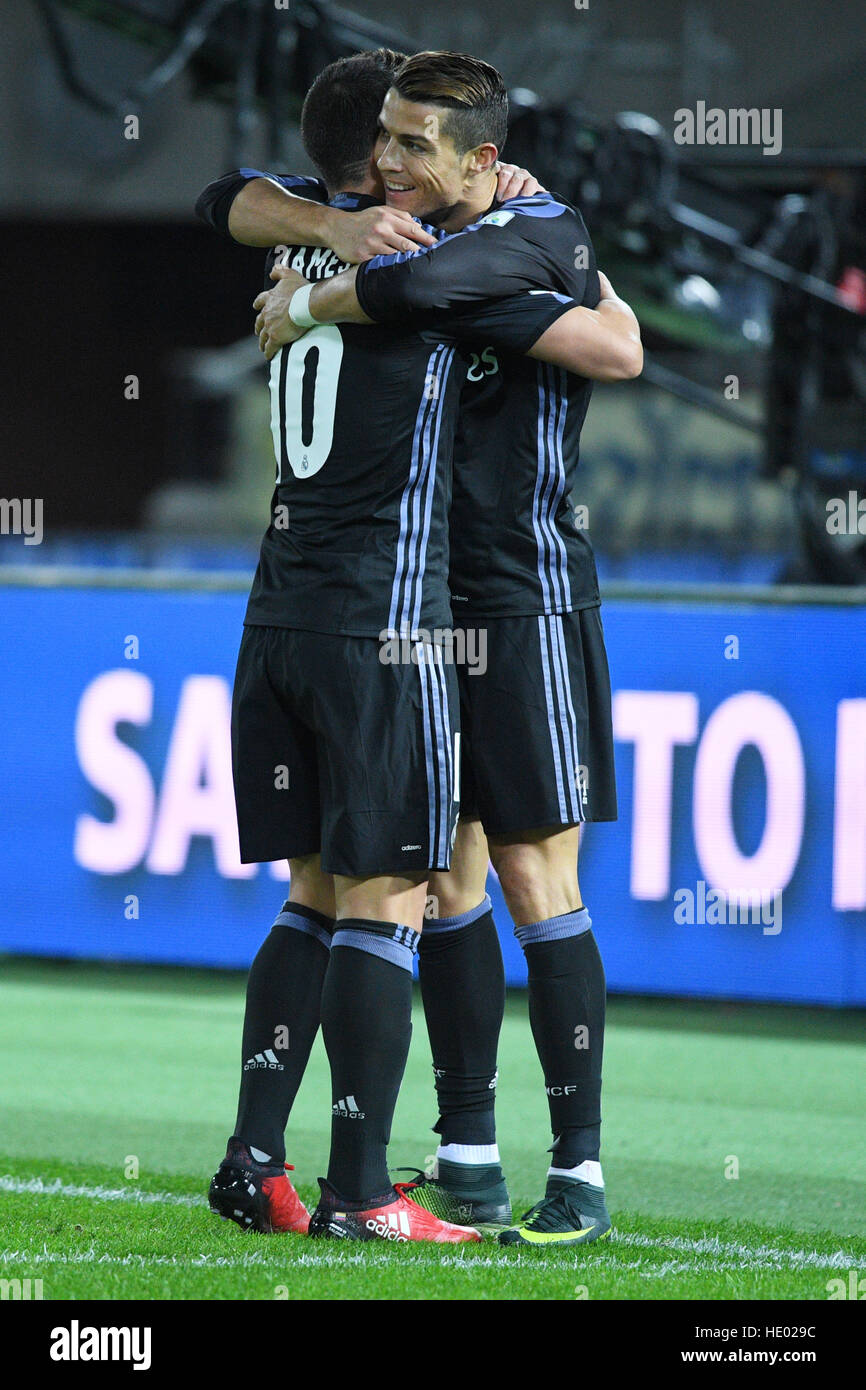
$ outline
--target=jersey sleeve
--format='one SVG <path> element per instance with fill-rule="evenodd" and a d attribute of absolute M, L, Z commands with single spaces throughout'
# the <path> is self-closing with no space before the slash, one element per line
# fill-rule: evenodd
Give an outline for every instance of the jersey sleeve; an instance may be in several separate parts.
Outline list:
<path fill-rule="evenodd" d="M 548 328 L 562 316 L 577 305 L 577 300 L 554 291 L 532 290 L 475 305 L 463 311 L 450 314 L 441 321 L 449 337 L 480 342 L 520 354 L 526 354 Z"/>
<path fill-rule="evenodd" d="M 519 207 L 508 204 L 460 232 L 447 236 L 433 247 L 370 259 L 359 267 L 355 286 L 360 305 L 368 317 L 379 323 L 400 323 L 412 314 L 460 310 L 477 301 L 510 296 L 533 289 L 551 289 L 564 292 L 580 304 L 586 288 L 588 267 L 578 265 L 577 244 L 586 238 L 585 227 L 572 208 L 548 198 L 519 200 Z"/>
<path fill-rule="evenodd" d="M 243 168 L 227 174 L 207 185 L 198 198 L 195 205 L 196 214 L 215 230 L 229 236 L 228 224 L 229 214 L 234 199 L 247 183 L 255 179 L 264 178 L 293 194 L 321 203 L 327 202 L 328 196 L 324 183 L 319 179 L 294 175 L 277 175 L 250 168 Z"/>

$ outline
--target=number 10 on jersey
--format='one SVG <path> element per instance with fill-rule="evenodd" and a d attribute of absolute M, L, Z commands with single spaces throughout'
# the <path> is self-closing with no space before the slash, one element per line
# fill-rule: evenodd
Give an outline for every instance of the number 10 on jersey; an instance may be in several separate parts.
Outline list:
<path fill-rule="evenodd" d="M 336 325 L 322 325 L 311 330 L 291 345 L 283 347 L 270 363 L 271 428 L 277 467 L 277 484 L 283 482 L 285 461 L 296 478 L 310 478 L 324 466 L 332 448 L 338 384 L 343 352 L 343 339 Z"/>

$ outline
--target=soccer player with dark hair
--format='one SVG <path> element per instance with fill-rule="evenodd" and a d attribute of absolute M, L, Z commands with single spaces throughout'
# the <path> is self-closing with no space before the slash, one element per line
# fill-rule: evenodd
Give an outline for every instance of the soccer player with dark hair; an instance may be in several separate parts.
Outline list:
<path fill-rule="evenodd" d="M 544 1196 L 524 1221 L 500 1237 L 504 1244 L 587 1244 L 610 1231 L 599 1156 L 605 974 L 576 876 L 580 824 L 616 818 L 609 682 L 594 561 L 587 534 L 576 526 L 569 495 L 575 483 L 580 434 L 591 382 L 502 353 L 474 396 L 465 390 L 450 523 L 452 598 L 462 621 L 487 628 L 489 659 L 485 674 L 460 672 L 464 793 L 453 873 L 434 876 L 429 889 L 446 909 L 421 948 L 421 976 L 440 1101 L 438 1174 L 414 1195 L 444 1213 L 502 1191 L 484 1069 L 459 1049 L 455 1003 L 477 947 L 471 928 L 485 921 L 485 846 L 479 819 L 527 960 L 531 1025 L 544 1075 L 554 1141 Z M 633 317 L 599 274 L 580 215 L 554 195 L 542 194 L 498 205 L 492 161 L 475 180 L 479 151 L 497 151 L 504 127 L 505 91 L 498 72 L 465 55 L 432 53 L 413 56 L 397 71 L 381 112 L 389 143 L 379 160 L 389 204 L 438 225 L 446 234 L 436 247 L 375 259 L 310 291 L 289 270 L 263 303 L 258 325 L 266 353 L 295 337 L 305 322 L 347 322 L 401 325 L 467 302 L 476 294 L 553 288 L 585 306 L 570 316 L 584 374 L 607 379 L 635 376 L 643 361 Z M 429 949 L 443 967 L 434 1001 L 425 984 L 424 959 Z"/>
<path fill-rule="evenodd" d="M 292 1040 L 277 1086 L 241 1101 L 235 1135 L 211 1189 L 211 1205 L 222 1214 L 259 1229 L 303 1229 L 305 1213 L 280 1167 L 283 1128 L 318 1026 L 318 997 L 333 1086 L 331 1161 L 310 1234 L 447 1241 L 476 1238 L 476 1233 L 443 1222 L 390 1187 L 385 1148 L 410 1036 L 411 960 L 420 932 L 429 869 L 447 870 L 456 822 L 456 691 L 440 649 L 423 634 L 450 627 L 447 585 L 448 470 L 460 387 L 472 360 L 455 345 L 464 338 L 492 340 L 500 349 L 570 361 L 560 342 L 545 348 L 548 326 L 576 311 L 565 294 L 516 294 L 489 304 L 483 291 L 470 303 L 402 330 L 322 326 L 275 358 L 271 369 L 272 421 L 278 465 L 272 524 L 263 543 L 240 652 L 233 704 L 233 753 L 242 860 L 291 859 L 293 891 L 250 971 L 243 1052 L 263 1057 L 262 1082 L 271 1071 L 275 1025 L 288 1025 Z M 328 188 L 332 209 L 362 209 L 377 191 L 371 169 L 353 161 Z M 338 259 L 312 244 L 288 247 L 287 260 L 315 280 L 341 268 Z M 383 664 L 378 637 L 385 629 L 394 631 L 413 653 L 405 664 Z M 199 205 L 212 216 L 228 189 L 211 185 Z M 291 794 L 287 797 L 273 773 L 289 766 Z"/>

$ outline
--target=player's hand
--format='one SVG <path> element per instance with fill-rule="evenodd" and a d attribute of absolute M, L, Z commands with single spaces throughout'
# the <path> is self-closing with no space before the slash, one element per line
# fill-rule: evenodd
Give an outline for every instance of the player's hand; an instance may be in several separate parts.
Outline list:
<path fill-rule="evenodd" d="M 437 240 L 431 235 L 405 211 L 382 205 L 357 212 L 344 212 L 336 209 L 332 210 L 328 226 L 329 244 L 340 259 L 350 264 L 357 264 L 376 256 L 416 250 L 420 247 L 434 246 Z"/>
<path fill-rule="evenodd" d="M 502 202 L 518 196 L 531 196 L 543 190 L 542 185 L 526 169 L 510 164 L 500 162 L 497 167 L 498 173 L 497 201 Z"/>
<path fill-rule="evenodd" d="M 294 293 L 308 282 L 298 273 L 286 267 L 276 266 L 271 270 L 271 278 L 276 281 L 274 288 L 260 293 L 253 302 L 253 308 L 259 312 L 255 322 L 255 331 L 258 336 L 260 349 L 269 362 L 281 347 L 294 342 L 308 331 L 295 325 L 289 317 L 288 308 Z"/>
<path fill-rule="evenodd" d="M 600 301 L 607 299 L 614 299 L 618 298 L 613 288 L 609 279 L 604 273 L 599 270 L 598 275 L 600 290 Z"/>

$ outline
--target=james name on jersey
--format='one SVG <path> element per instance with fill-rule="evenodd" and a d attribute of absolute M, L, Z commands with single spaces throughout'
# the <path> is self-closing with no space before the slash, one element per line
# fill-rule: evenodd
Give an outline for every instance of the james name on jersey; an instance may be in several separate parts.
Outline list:
<path fill-rule="evenodd" d="M 332 277 L 350 268 L 349 263 L 341 261 L 332 250 L 326 247 L 306 246 L 290 246 L 282 244 L 274 247 L 272 253 L 273 260 L 269 262 L 269 270 L 271 264 L 292 269 L 311 281 L 317 281 Z"/>

